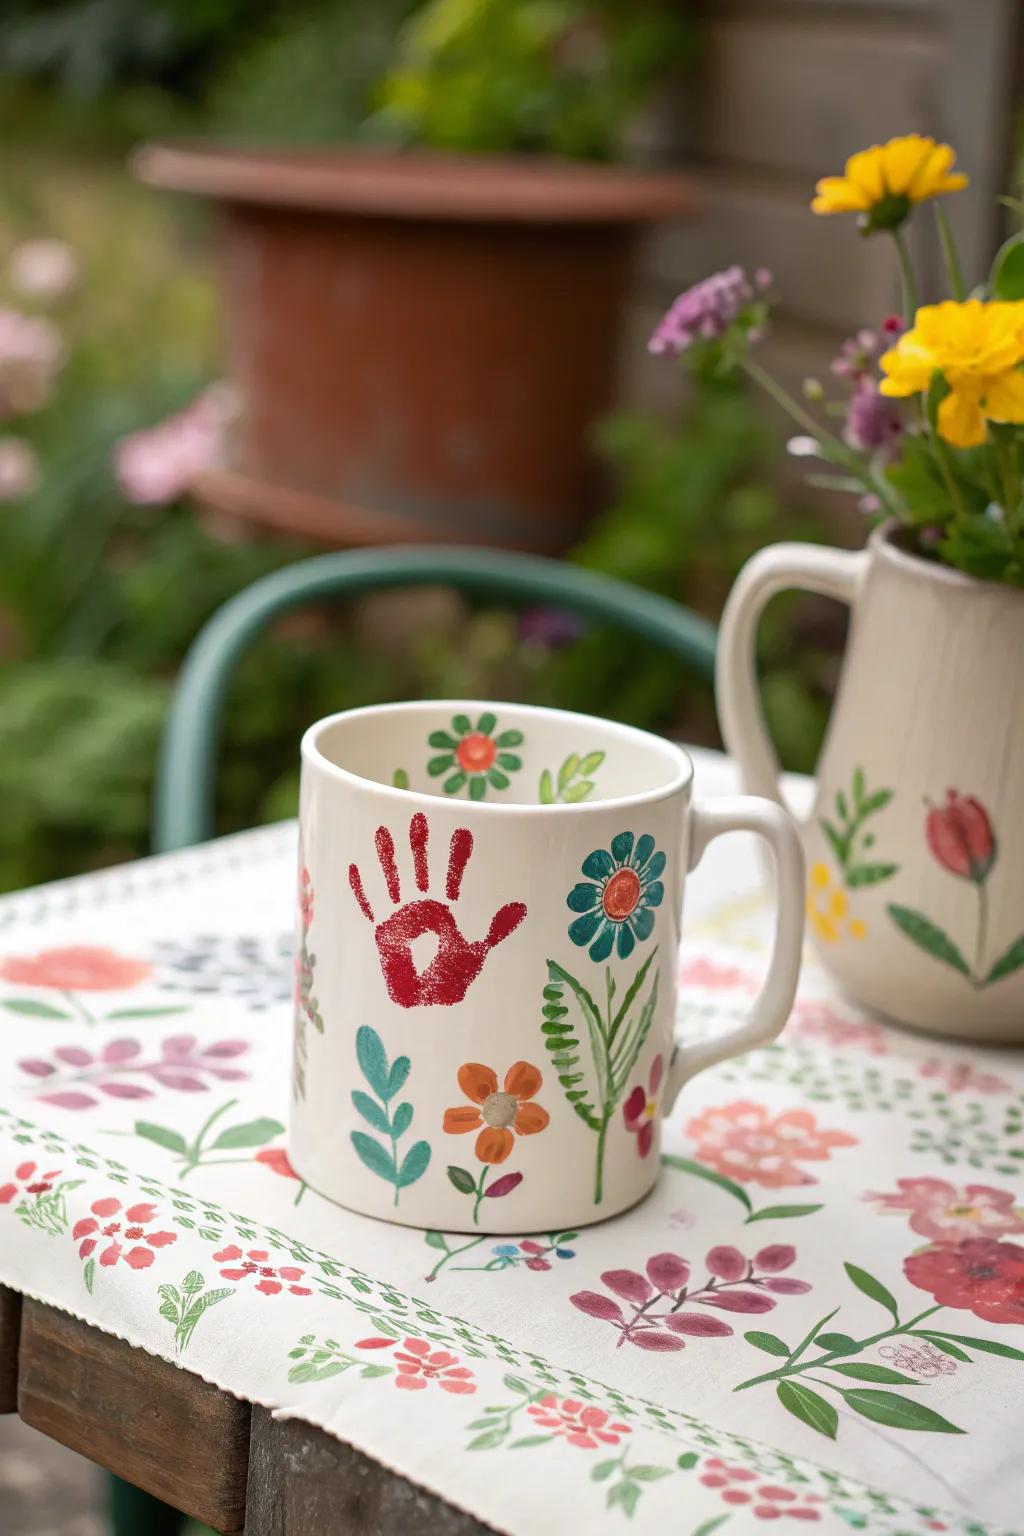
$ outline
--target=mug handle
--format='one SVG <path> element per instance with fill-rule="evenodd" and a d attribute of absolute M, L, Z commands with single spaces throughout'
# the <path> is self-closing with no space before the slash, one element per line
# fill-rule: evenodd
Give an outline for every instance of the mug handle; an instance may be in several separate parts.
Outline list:
<path fill-rule="evenodd" d="M 705 1067 L 775 1039 L 786 1023 L 794 1000 L 800 969 L 804 921 L 804 858 L 797 826 L 788 812 L 765 798 L 744 795 L 697 802 L 692 806 L 688 871 L 693 871 L 711 840 L 732 831 L 751 831 L 764 839 L 773 853 L 776 867 L 777 909 L 773 948 L 768 972 L 759 995 L 741 1025 L 721 1036 L 688 1045 L 678 1042 L 669 1073 L 666 1112 L 670 1110 L 682 1086 Z"/>
<path fill-rule="evenodd" d="M 762 711 L 756 673 L 756 636 L 761 614 L 770 598 L 787 589 L 798 589 L 838 599 L 853 607 L 856 603 L 870 556 L 868 551 L 841 552 L 814 545 L 792 542 L 767 547 L 751 558 L 741 570 L 724 608 L 717 645 L 716 676 L 716 703 L 723 741 L 740 766 L 744 790 L 786 804 L 780 785 L 780 768 Z"/>

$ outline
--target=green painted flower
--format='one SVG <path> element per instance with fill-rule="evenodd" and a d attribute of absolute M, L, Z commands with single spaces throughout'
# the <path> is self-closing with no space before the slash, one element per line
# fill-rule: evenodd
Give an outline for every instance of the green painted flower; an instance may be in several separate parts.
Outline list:
<path fill-rule="evenodd" d="M 470 800 L 483 800 L 489 784 L 494 790 L 506 790 L 510 784 L 508 774 L 522 769 L 522 758 L 507 749 L 521 745 L 524 733 L 514 728 L 494 735 L 498 719 L 490 712 L 481 715 L 474 726 L 468 715 L 460 714 L 452 718 L 450 731 L 433 731 L 428 738 L 429 745 L 442 751 L 428 762 L 428 773 L 432 778 L 451 772 L 443 784 L 444 793 L 457 795 L 468 783 Z"/>
<path fill-rule="evenodd" d="M 655 839 L 646 833 L 635 840 L 633 832 L 623 831 L 612 839 L 610 852 L 602 848 L 591 852 L 580 867 L 589 880 L 576 884 L 566 899 L 570 911 L 582 914 L 569 925 L 568 935 L 577 946 L 589 946 L 590 958 L 596 962 L 605 961 L 615 947 L 620 958 L 627 958 L 637 942 L 648 939 L 654 928 L 654 911 L 663 901 L 664 887 L 660 879 L 666 864 L 666 854 L 655 849 Z"/>

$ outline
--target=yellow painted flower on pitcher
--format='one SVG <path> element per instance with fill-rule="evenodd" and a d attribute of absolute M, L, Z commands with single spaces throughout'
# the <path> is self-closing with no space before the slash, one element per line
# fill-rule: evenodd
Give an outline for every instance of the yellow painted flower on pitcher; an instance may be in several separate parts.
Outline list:
<path fill-rule="evenodd" d="M 943 439 L 956 447 L 974 447 L 986 441 L 986 421 L 1024 423 L 1024 373 L 1019 366 L 1024 358 L 1024 301 L 986 303 L 975 298 L 961 303 L 950 301 L 918 309 L 913 325 L 879 361 L 884 376 L 879 388 L 884 395 L 902 397 L 927 391 L 934 373 L 940 372 L 951 392 L 939 403 L 938 430 Z"/>
<path fill-rule="evenodd" d="M 875 145 L 852 156 L 847 160 L 843 175 L 826 177 L 818 181 L 812 211 L 824 215 L 847 212 L 860 212 L 864 231 L 895 228 L 905 220 L 915 203 L 961 190 L 968 185 L 967 175 L 951 170 L 957 156 L 949 145 L 937 143 L 933 138 L 913 134 L 893 138 L 883 145 Z"/>
<path fill-rule="evenodd" d="M 819 939 L 830 944 L 837 943 L 845 936 L 860 940 L 866 933 L 866 927 L 862 920 L 850 917 L 846 892 L 840 885 L 834 884 L 827 864 L 819 861 L 812 866 L 809 875 L 806 909 L 809 924 Z"/>

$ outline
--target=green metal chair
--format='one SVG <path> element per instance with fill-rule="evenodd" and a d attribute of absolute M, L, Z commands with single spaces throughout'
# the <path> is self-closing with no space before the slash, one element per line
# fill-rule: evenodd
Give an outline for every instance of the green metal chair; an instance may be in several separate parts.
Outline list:
<path fill-rule="evenodd" d="M 215 772 L 226 695 L 237 665 L 249 645 L 271 620 L 307 602 L 425 584 L 445 584 L 472 594 L 517 602 L 554 604 L 593 620 L 609 623 L 677 656 L 691 674 L 711 683 L 714 671 L 715 627 L 674 602 L 612 578 L 551 559 L 479 549 L 434 546 L 359 550 L 326 554 L 280 569 L 231 599 L 208 622 L 188 652 L 164 736 L 156 790 L 153 830 L 153 851 L 165 852 L 193 845 L 212 836 Z"/>
<path fill-rule="evenodd" d="M 425 584 L 445 584 L 475 595 L 516 602 L 554 604 L 593 620 L 611 624 L 677 656 L 689 673 L 710 684 L 714 675 L 715 631 L 711 624 L 668 599 L 605 576 L 547 558 L 478 549 L 436 546 L 375 549 L 331 553 L 294 564 L 263 578 L 225 604 L 201 630 L 186 658 L 164 735 L 155 798 L 152 841 L 154 852 L 166 852 L 203 842 L 213 834 L 215 774 L 226 697 L 235 670 L 248 647 L 272 619 L 310 602 Z M 175 1536 L 185 1519 L 140 1490 L 112 1478 L 111 1513 L 115 1536 Z"/>

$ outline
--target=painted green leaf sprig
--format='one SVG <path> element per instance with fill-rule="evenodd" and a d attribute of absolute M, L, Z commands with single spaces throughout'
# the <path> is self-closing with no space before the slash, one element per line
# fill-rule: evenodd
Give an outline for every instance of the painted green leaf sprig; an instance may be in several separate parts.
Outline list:
<path fill-rule="evenodd" d="M 200 1320 L 208 1309 L 235 1294 L 232 1287 L 205 1290 L 205 1278 L 200 1272 L 192 1270 L 183 1278 L 180 1287 L 162 1283 L 157 1289 L 161 1299 L 160 1315 L 175 1326 L 175 1351 L 180 1354 L 186 1349 Z"/>
<path fill-rule="evenodd" d="M 595 788 L 593 776 L 604 761 L 606 753 L 596 749 L 582 757 L 577 753 L 569 754 L 555 774 L 545 767 L 540 776 L 538 796 L 540 804 L 572 804 L 581 802 L 589 797 Z"/>
<path fill-rule="evenodd" d="M 411 1068 L 409 1056 L 399 1056 L 390 1064 L 381 1038 L 371 1027 L 363 1025 L 356 1033 L 356 1051 L 359 1067 L 374 1096 L 357 1089 L 351 1094 L 353 1105 L 363 1119 L 385 1142 L 360 1131 L 351 1131 L 351 1141 L 357 1155 L 368 1170 L 394 1186 L 394 1206 L 398 1205 L 401 1190 L 416 1182 L 425 1172 L 430 1162 L 431 1148 L 425 1140 L 416 1141 L 400 1158 L 398 1144 L 411 1127 L 414 1113 L 412 1104 L 407 1101 L 392 1104 L 408 1079 Z"/>
<path fill-rule="evenodd" d="M 854 771 L 849 795 L 839 790 L 835 797 L 835 820 L 819 817 L 819 823 L 839 866 L 844 884 L 850 888 L 866 887 L 886 881 L 899 871 L 897 863 L 880 861 L 873 856 L 874 835 L 867 827 L 867 823 L 887 806 L 893 798 L 893 790 L 884 788 L 868 793 L 863 770 L 859 765 Z"/>

